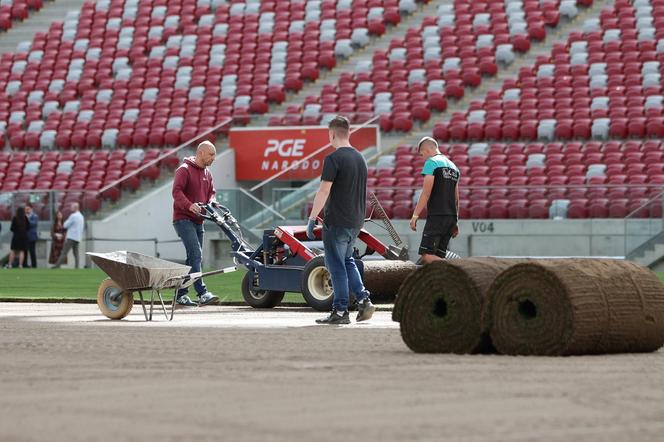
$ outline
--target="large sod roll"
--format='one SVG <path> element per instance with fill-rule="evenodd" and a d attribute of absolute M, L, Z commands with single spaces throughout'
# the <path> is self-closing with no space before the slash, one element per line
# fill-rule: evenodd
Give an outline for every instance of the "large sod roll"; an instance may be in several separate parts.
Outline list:
<path fill-rule="evenodd" d="M 425 265 L 409 276 L 401 286 L 393 314 L 393 319 L 399 321 L 402 338 L 409 348 L 416 352 L 431 353 L 467 353 L 492 352 L 492 348 L 482 316 L 483 300 L 495 276 L 517 261 L 513 260 L 488 258 L 468 258 L 463 259 L 440 261 Z"/>
<path fill-rule="evenodd" d="M 363 262 L 363 277 L 364 285 L 371 294 L 373 299 L 393 299 L 402 283 L 416 268 L 415 264 L 407 261 L 389 260 L 377 260 L 375 261 L 367 261 Z"/>
<path fill-rule="evenodd" d="M 499 353 L 529 355 L 568 355 L 655 351 L 664 344 L 664 287 L 655 274 L 648 269 L 627 261 L 603 259 L 551 259 L 518 264 L 499 275 L 490 288 L 486 313 L 492 341 Z"/>

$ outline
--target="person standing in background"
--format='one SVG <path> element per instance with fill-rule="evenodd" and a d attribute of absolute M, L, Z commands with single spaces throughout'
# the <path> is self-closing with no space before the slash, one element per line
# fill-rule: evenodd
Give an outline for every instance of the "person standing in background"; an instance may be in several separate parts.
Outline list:
<path fill-rule="evenodd" d="M 25 211 L 28 221 L 28 246 L 26 256 L 26 262 L 29 255 L 30 259 L 30 267 L 35 268 L 37 267 L 36 249 L 36 243 L 38 239 L 38 225 L 39 219 L 36 213 L 34 212 L 32 204 L 28 203 L 26 206 Z"/>
<path fill-rule="evenodd" d="M 25 251 L 28 247 L 28 220 L 23 207 L 19 207 L 16 211 L 16 213 L 11 222 L 10 231 L 13 233 L 11 241 L 9 258 L 7 268 L 12 268 L 15 260 L 18 256 L 18 267 L 20 268 L 24 267 Z"/>
<path fill-rule="evenodd" d="M 84 217 L 80 211 L 78 203 L 72 203 L 70 207 L 72 212 L 63 225 L 67 230 L 66 233 L 66 238 L 62 253 L 53 268 L 59 268 L 67 257 L 69 250 L 73 250 L 75 262 L 75 268 L 79 268 L 79 245 L 82 239 L 85 223 Z"/>
<path fill-rule="evenodd" d="M 48 263 L 51 264 L 56 264 L 62 252 L 65 240 L 66 230 L 64 226 L 64 218 L 62 212 L 58 210 L 55 217 L 51 231 L 51 246 Z M 67 259 L 65 255 L 64 262 L 66 265 Z"/>

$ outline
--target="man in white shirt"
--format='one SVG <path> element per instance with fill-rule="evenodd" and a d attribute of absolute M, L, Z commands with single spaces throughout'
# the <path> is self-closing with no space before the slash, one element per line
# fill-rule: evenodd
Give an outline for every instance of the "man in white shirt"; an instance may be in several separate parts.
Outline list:
<path fill-rule="evenodd" d="M 63 225 L 67 230 L 65 243 L 60 257 L 53 268 L 60 268 L 60 267 L 66 258 L 70 250 L 73 250 L 75 262 L 75 268 L 79 268 L 79 244 L 82 239 L 85 223 L 84 218 L 79 209 L 79 203 L 72 203 L 70 207 L 72 212 Z"/>

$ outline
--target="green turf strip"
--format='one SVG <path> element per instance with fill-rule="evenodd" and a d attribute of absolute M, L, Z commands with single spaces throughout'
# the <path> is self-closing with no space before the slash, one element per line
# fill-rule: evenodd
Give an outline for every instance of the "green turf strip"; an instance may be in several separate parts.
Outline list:
<path fill-rule="evenodd" d="M 95 300 L 99 284 L 106 277 L 105 273 L 98 269 L 0 269 L 0 300 L 21 299 L 50 300 L 61 299 L 84 299 Z M 236 272 L 214 276 L 204 279 L 208 289 L 226 302 L 243 302 L 240 286 L 244 271 L 240 270 Z M 283 302 L 303 303 L 304 301 L 301 294 L 287 293 Z M 664 283 L 664 272 L 658 272 L 658 276 Z M 166 297 L 170 298 L 171 294 L 167 292 Z"/>
<path fill-rule="evenodd" d="M 0 269 L 0 299 L 84 299 L 95 300 L 100 282 L 107 277 L 103 271 L 96 269 Z M 240 270 L 232 273 L 212 276 L 205 279 L 207 288 L 226 302 L 243 302 L 240 286 L 244 271 Z M 300 294 L 287 294 L 283 301 L 300 303 L 305 302 Z M 172 298 L 170 291 L 165 294 L 167 298 Z"/>

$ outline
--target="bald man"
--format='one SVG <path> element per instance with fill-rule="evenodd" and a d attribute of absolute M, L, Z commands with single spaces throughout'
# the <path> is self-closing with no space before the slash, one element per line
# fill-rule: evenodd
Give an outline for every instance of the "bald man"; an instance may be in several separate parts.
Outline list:
<path fill-rule="evenodd" d="M 185 158 L 182 164 L 176 169 L 172 190 L 174 202 L 173 207 L 173 225 L 186 250 L 186 265 L 191 267 L 190 273 L 200 272 L 202 267 L 202 256 L 204 229 L 199 203 L 215 203 L 215 189 L 212 176 L 207 167 L 213 163 L 216 155 L 216 148 L 210 141 L 204 141 L 198 145 L 195 157 Z M 202 279 L 200 279 L 193 284 L 198 296 L 198 302 L 194 302 L 187 294 L 189 289 L 185 288 L 178 291 L 177 298 L 177 304 L 184 306 L 202 306 L 218 301 L 218 297 L 208 291 Z"/>
<path fill-rule="evenodd" d="M 53 268 L 60 268 L 71 249 L 73 251 L 75 262 L 75 268 L 79 268 L 79 245 L 82 239 L 85 223 L 84 217 L 80 211 L 79 204 L 75 202 L 70 205 L 71 213 L 63 225 L 66 230 L 66 239 L 60 256 Z"/>

